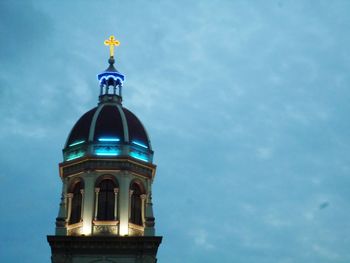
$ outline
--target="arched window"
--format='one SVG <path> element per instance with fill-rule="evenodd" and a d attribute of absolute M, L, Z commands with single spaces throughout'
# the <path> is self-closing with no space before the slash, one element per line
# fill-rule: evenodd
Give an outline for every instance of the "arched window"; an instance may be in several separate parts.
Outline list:
<path fill-rule="evenodd" d="M 141 211 L 142 207 L 141 194 L 141 190 L 138 184 L 134 183 L 131 186 L 130 190 L 132 191 L 131 200 L 130 222 L 134 224 L 141 225 L 143 225 L 142 218 L 142 213 Z"/>
<path fill-rule="evenodd" d="M 79 181 L 79 182 L 75 184 L 72 193 L 73 195 L 71 203 L 71 211 L 69 223 L 72 224 L 80 222 L 81 218 L 82 199 L 82 195 L 81 190 L 83 189 L 83 185 L 81 181 Z"/>
<path fill-rule="evenodd" d="M 98 203 L 97 220 L 114 220 L 115 218 L 115 197 L 114 188 L 116 188 L 116 186 L 114 182 L 110 179 L 104 179 L 98 184 L 99 192 L 98 199 Z"/>

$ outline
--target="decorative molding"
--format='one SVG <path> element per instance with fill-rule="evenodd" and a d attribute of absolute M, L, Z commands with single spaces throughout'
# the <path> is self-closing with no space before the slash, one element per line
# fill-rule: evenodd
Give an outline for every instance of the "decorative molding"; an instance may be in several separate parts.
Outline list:
<path fill-rule="evenodd" d="M 69 230 L 81 227 L 83 226 L 83 223 L 81 222 L 77 222 L 79 223 L 72 224 L 68 224 L 67 229 Z"/>
<path fill-rule="evenodd" d="M 76 255 L 110 255 L 108 257 L 120 255 L 131 255 L 136 257 L 136 255 L 143 256 L 156 256 L 158 248 L 163 238 L 159 236 L 128 236 L 124 237 L 116 236 L 48 236 L 47 239 L 51 247 L 52 255 L 54 257 L 69 255 L 75 256 Z"/>
<path fill-rule="evenodd" d="M 117 171 L 121 171 L 126 170 L 134 173 L 140 176 L 145 177 L 150 179 L 153 177 L 156 167 L 155 165 L 151 164 L 141 164 L 132 160 L 131 158 L 127 157 L 121 159 L 91 159 L 85 158 L 84 160 L 67 164 L 68 163 L 60 163 L 60 177 L 65 178 L 74 174 L 83 173 L 93 170 L 99 170 L 101 171 L 106 170 L 110 171 L 112 170 Z"/>
<path fill-rule="evenodd" d="M 144 230 L 144 227 L 140 225 L 132 224 L 134 223 L 129 223 L 129 228 L 131 228 L 142 231 Z"/>
<path fill-rule="evenodd" d="M 119 224 L 119 221 L 117 220 L 111 220 L 103 221 L 99 220 L 95 220 L 94 219 L 93 224 L 97 226 L 98 225 L 104 225 L 115 226 Z"/>
<path fill-rule="evenodd" d="M 96 225 L 94 226 L 93 227 L 93 231 L 94 235 L 116 235 L 118 234 L 118 230 L 117 226 L 107 225 Z"/>
<path fill-rule="evenodd" d="M 77 227 L 75 228 L 67 229 L 68 233 L 68 236 L 79 236 L 81 235 L 82 227 Z"/>
<path fill-rule="evenodd" d="M 129 223 L 129 235 L 132 236 L 143 236 L 144 234 L 144 227 L 142 226 L 131 223 Z"/>

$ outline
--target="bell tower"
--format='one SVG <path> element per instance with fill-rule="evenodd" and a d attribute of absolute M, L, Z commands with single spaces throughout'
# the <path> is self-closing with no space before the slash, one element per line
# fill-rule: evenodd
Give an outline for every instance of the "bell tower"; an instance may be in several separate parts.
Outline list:
<path fill-rule="evenodd" d="M 109 65 L 107 69 L 98 75 L 100 90 L 98 105 L 84 114 L 73 127 L 66 141 L 63 151 L 63 162 L 59 164 L 59 171 L 62 182 L 62 192 L 56 224 L 55 235 L 47 237 L 52 252 L 51 263 L 86 263 L 90 262 L 113 263 L 126 263 L 139 262 L 152 263 L 157 261 L 156 256 L 162 237 L 155 235 L 155 219 L 153 215 L 152 200 L 152 184 L 155 177 L 156 166 L 153 162 L 153 152 L 149 136 L 141 121 L 130 111 L 122 105 L 122 89 L 125 77 L 115 69 L 114 48 L 121 43 L 112 36 L 104 42 L 110 49 Z"/>

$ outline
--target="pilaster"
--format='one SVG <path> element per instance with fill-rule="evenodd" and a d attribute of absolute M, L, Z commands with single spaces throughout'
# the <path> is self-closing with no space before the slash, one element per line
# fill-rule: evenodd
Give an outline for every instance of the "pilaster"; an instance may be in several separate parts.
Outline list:
<path fill-rule="evenodd" d="M 155 219 L 153 213 L 152 194 L 151 190 L 148 194 L 147 203 L 146 201 L 145 218 L 145 226 L 144 235 L 147 236 L 155 236 L 155 229 L 154 227 L 155 223 Z"/>
<path fill-rule="evenodd" d="M 120 219 L 119 217 L 120 223 L 120 230 L 119 232 L 121 236 L 124 236 L 129 234 L 128 228 L 129 218 L 129 208 L 130 204 L 129 199 L 129 187 L 131 179 L 128 173 L 126 172 L 122 172 L 120 178 L 119 201 L 120 205 L 120 210 L 119 208 L 120 214 Z"/>
<path fill-rule="evenodd" d="M 99 194 L 100 188 L 95 188 L 95 207 L 94 220 L 97 220 L 98 210 L 98 206 Z"/>
<path fill-rule="evenodd" d="M 118 218 L 118 198 L 119 188 L 114 188 L 114 194 L 115 198 L 114 207 L 114 220 L 117 220 Z"/>
<path fill-rule="evenodd" d="M 90 235 L 92 232 L 92 224 L 94 212 L 94 199 L 95 193 L 94 182 L 94 178 L 93 174 L 88 172 L 84 176 L 84 193 L 82 205 L 82 215 L 83 223 L 82 234 L 86 235 Z"/>
<path fill-rule="evenodd" d="M 65 196 L 65 184 L 62 185 L 61 201 L 60 199 L 59 211 L 58 215 L 56 219 L 56 227 L 55 231 L 56 235 L 63 236 L 67 234 L 67 204 Z"/>

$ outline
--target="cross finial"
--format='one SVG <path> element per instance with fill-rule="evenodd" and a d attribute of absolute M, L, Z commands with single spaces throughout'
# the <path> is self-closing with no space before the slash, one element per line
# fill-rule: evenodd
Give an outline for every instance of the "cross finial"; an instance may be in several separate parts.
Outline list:
<path fill-rule="evenodd" d="M 110 57 L 114 57 L 114 46 L 119 46 L 120 44 L 121 43 L 117 40 L 115 38 L 112 34 L 109 38 L 110 39 L 105 40 L 104 43 L 105 45 L 110 47 Z"/>

